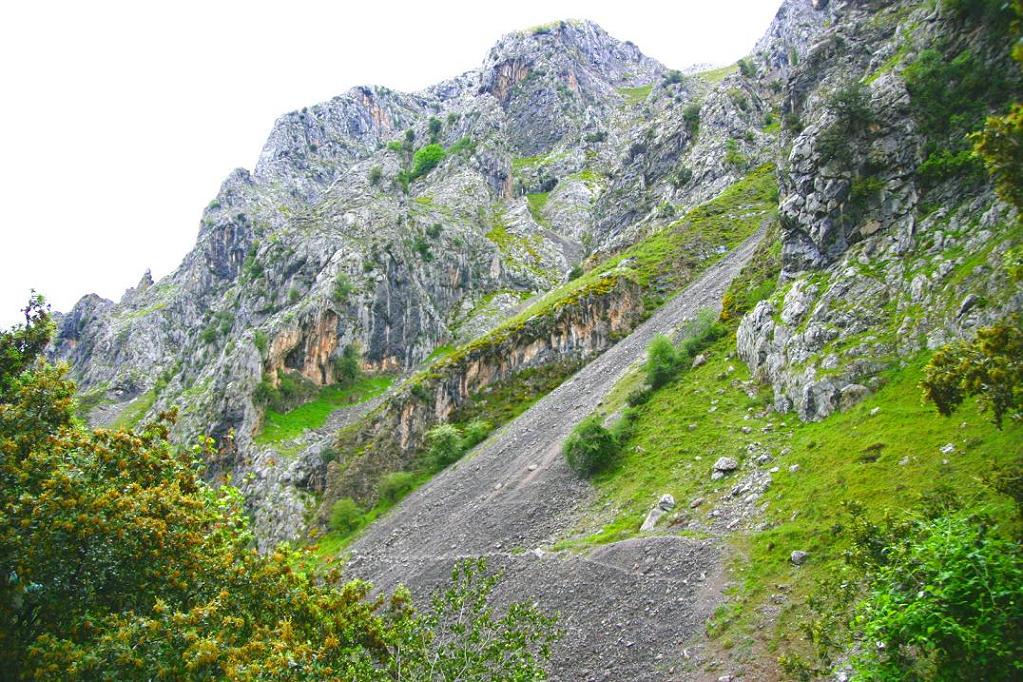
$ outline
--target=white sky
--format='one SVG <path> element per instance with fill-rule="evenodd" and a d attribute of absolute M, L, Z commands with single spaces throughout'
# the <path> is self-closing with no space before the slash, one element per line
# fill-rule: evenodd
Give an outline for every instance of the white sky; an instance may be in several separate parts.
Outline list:
<path fill-rule="evenodd" d="M 195 242 L 201 212 L 232 168 L 253 166 L 274 120 L 281 114 L 325 100 L 358 84 L 380 84 L 402 90 L 419 89 L 477 66 L 500 34 L 557 19 L 588 17 L 619 39 L 634 41 L 646 54 L 676 69 L 695 63 L 729 64 L 748 52 L 767 26 L 781 0 L 615 0 L 517 0 L 481 3 L 291 0 L 279 3 L 225 0 L 148 2 L 13 0 L 0 5 L 0 129 L 3 135 L 0 165 L 0 326 L 14 323 L 31 287 L 43 293 L 58 310 L 68 311 L 79 297 L 91 291 L 115 300 L 150 267 L 156 279 L 172 271 Z"/>

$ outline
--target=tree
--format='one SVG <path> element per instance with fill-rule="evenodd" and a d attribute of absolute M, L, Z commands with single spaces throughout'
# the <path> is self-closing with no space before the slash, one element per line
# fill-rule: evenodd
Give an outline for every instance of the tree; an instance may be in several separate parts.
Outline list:
<path fill-rule="evenodd" d="M 438 165 L 444 158 L 446 154 L 444 149 L 440 144 L 432 143 L 425 146 L 416 151 L 413 157 L 413 163 L 410 175 L 410 180 L 414 180 L 426 174 Z"/>
<path fill-rule="evenodd" d="M 264 556 L 255 551 L 239 492 L 227 486 L 215 488 L 202 479 L 204 459 L 215 454 L 208 438 L 189 450 L 173 445 L 167 437 L 176 414 L 170 411 L 138 432 L 86 429 L 72 417 L 74 387 L 65 368 L 40 362 L 37 330 L 49 328 L 47 317 L 34 297 L 26 326 L 0 333 L 0 348 L 18 350 L 17 361 L 0 364 L 0 369 L 0 533 L 0 679 L 134 679 L 345 680 L 430 679 L 404 675 L 399 652 L 417 661 L 439 661 L 449 649 L 463 653 L 482 679 L 499 680 L 510 669 L 521 679 L 541 679 L 551 637 L 550 621 L 532 607 L 517 604 L 498 620 L 485 605 L 462 614 L 463 628 L 445 628 L 446 612 L 417 612 L 403 589 L 388 597 L 371 597 L 368 582 L 339 583 L 339 574 L 310 575 L 294 568 L 298 555 L 284 546 Z M 490 583 L 480 563 L 456 584 L 450 600 L 476 604 Z"/>
<path fill-rule="evenodd" d="M 42 296 L 33 292 L 26 307 L 22 310 L 25 320 L 24 325 L 19 325 L 0 336 L 0 399 L 10 387 L 12 383 L 20 374 L 31 366 L 37 356 L 42 352 L 52 335 L 54 326 L 49 313 L 49 307 Z"/>
<path fill-rule="evenodd" d="M 1017 315 L 1000 324 L 978 329 L 976 338 L 971 342 L 957 341 L 937 351 L 925 369 L 925 378 L 922 385 L 924 399 L 934 403 L 941 414 L 949 416 L 955 411 L 967 396 L 977 396 L 981 409 L 991 411 L 994 423 L 1000 428 L 1005 414 L 1019 419 L 1023 403 L 1023 332 Z"/>

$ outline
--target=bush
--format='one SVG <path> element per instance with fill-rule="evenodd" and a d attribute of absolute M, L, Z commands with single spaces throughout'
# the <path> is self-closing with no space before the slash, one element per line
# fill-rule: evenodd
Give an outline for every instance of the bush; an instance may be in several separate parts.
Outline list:
<path fill-rule="evenodd" d="M 373 166 L 370 170 L 368 176 L 368 180 L 370 184 L 374 186 L 378 185 L 382 178 L 383 174 L 382 168 L 379 166 Z"/>
<path fill-rule="evenodd" d="M 423 236 L 417 235 L 413 240 L 411 246 L 412 250 L 416 252 L 424 262 L 432 262 L 433 256 L 429 244 Z"/>
<path fill-rule="evenodd" d="M 268 338 L 266 333 L 262 330 L 258 330 L 254 333 L 253 340 L 254 345 L 260 353 L 261 355 L 265 355 L 268 347 Z"/>
<path fill-rule="evenodd" d="M 681 71 L 673 69 L 666 72 L 663 79 L 663 83 L 666 85 L 671 85 L 683 83 L 684 77 Z"/>
<path fill-rule="evenodd" d="M 725 164 L 740 170 L 745 168 L 748 164 L 748 159 L 740 152 L 738 142 L 734 139 L 730 139 L 726 141 L 726 148 L 724 158 Z"/>
<path fill-rule="evenodd" d="M 412 472 L 400 471 L 391 473 L 384 477 L 380 483 L 378 488 L 378 492 L 381 499 L 394 505 L 407 495 L 416 487 L 417 479 L 416 475 Z"/>
<path fill-rule="evenodd" d="M 647 383 L 651 389 L 656 389 L 675 379 L 691 362 L 696 355 L 726 333 L 726 328 L 717 322 L 717 315 L 711 309 L 701 309 L 694 320 L 685 330 L 683 339 L 677 348 L 667 336 L 658 335 L 653 338 L 647 350 L 646 373 Z"/>
<path fill-rule="evenodd" d="M 856 621 L 869 645 L 853 664 L 865 679 L 1011 680 L 1023 677 L 1023 558 L 1020 544 L 995 536 L 984 524 L 960 514 L 920 523 L 907 538 L 886 548 L 882 564 L 871 580 L 869 597 L 858 607 Z"/>
<path fill-rule="evenodd" d="M 645 383 L 644 385 L 630 392 L 626 399 L 628 406 L 635 407 L 645 404 L 652 397 L 653 391 L 652 387 Z"/>
<path fill-rule="evenodd" d="M 653 389 L 659 388 L 673 379 L 677 374 L 680 364 L 680 358 L 671 340 L 663 334 L 658 334 L 652 340 L 647 349 L 646 371 L 647 383 Z"/>
<path fill-rule="evenodd" d="M 485 440 L 492 430 L 492 426 L 489 422 L 482 420 L 474 420 L 466 425 L 463 432 L 462 442 L 461 444 L 463 451 L 467 451 L 476 445 Z"/>
<path fill-rule="evenodd" d="M 435 223 L 426 228 L 426 232 L 427 236 L 433 239 L 439 238 L 443 228 L 440 223 Z"/>
<path fill-rule="evenodd" d="M 354 290 L 354 286 L 346 273 L 342 271 L 336 274 L 334 284 L 332 295 L 334 300 L 339 303 L 343 303 L 350 293 Z"/>
<path fill-rule="evenodd" d="M 462 435 L 459 429 L 451 424 L 440 424 L 430 429 L 427 434 L 428 454 L 431 461 L 436 467 L 443 468 L 458 460 L 464 453 Z"/>
<path fill-rule="evenodd" d="M 343 498 L 336 501 L 331 508 L 329 523 L 332 530 L 343 535 L 348 535 L 358 529 L 362 521 L 362 510 L 356 502 L 350 498 Z"/>
<path fill-rule="evenodd" d="M 699 102 L 693 102 L 685 106 L 682 114 L 685 127 L 690 136 L 695 136 L 699 129 L 701 106 Z"/>
<path fill-rule="evenodd" d="M 589 476 L 609 466 L 618 455 L 618 444 L 611 432 L 604 428 L 599 417 L 594 414 L 582 420 L 573 430 L 563 444 L 563 453 L 569 466 L 580 475 Z"/>
<path fill-rule="evenodd" d="M 457 155 L 464 152 L 471 155 L 475 150 L 475 142 L 470 137 L 466 136 L 461 138 L 449 148 L 447 153 L 450 155 Z"/>
<path fill-rule="evenodd" d="M 339 356 L 335 357 L 333 365 L 335 381 L 342 386 L 350 386 L 354 384 L 361 374 L 360 363 L 360 355 L 357 349 L 353 344 L 346 345 Z"/>
<path fill-rule="evenodd" d="M 925 369 L 925 378 L 922 385 L 924 399 L 933 402 L 941 414 L 949 416 L 958 408 L 967 396 L 977 396 L 980 407 L 992 413 L 994 423 L 1000 428 L 1005 415 L 1018 420 L 1023 410 L 1023 334 L 1019 317 L 1012 317 L 999 324 L 978 329 L 976 337 L 972 342 L 957 341 L 937 351 Z"/>
<path fill-rule="evenodd" d="M 737 64 L 741 75 L 747 78 L 753 78 L 758 74 L 755 65 L 749 60 L 745 58 L 738 60 Z"/>
<path fill-rule="evenodd" d="M 438 137 L 442 129 L 442 123 L 437 117 L 430 117 L 428 124 L 428 132 L 432 143 L 433 142 L 437 142 Z"/>
<path fill-rule="evenodd" d="M 604 131 L 596 131 L 584 135 L 584 141 L 588 143 L 599 143 L 603 142 L 607 140 L 608 134 Z"/>
<path fill-rule="evenodd" d="M 420 178 L 436 167 L 445 157 L 446 153 L 443 147 L 436 143 L 431 143 L 421 148 L 415 152 L 409 177 L 410 181 Z"/>

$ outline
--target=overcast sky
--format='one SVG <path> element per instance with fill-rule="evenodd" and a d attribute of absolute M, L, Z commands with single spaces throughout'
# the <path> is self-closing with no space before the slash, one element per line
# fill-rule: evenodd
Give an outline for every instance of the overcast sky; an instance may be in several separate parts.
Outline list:
<path fill-rule="evenodd" d="M 632 0 L 625 2 L 523 0 L 501 3 L 390 2 L 236 1 L 174 2 L 36 1 L 4 2 L 0 10 L 0 32 L 2 161 L 0 179 L 0 325 L 14 323 L 31 287 L 43 293 L 58 310 L 68 311 L 79 297 L 91 291 L 115 300 L 150 267 L 156 279 L 172 271 L 194 243 L 202 210 L 232 168 L 253 166 L 276 116 L 319 102 L 361 83 L 414 91 L 477 66 L 500 34 L 561 18 L 593 18 L 618 39 L 634 41 L 645 53 L 676 69 L 696 63 L 729 64 L 748 52 L 767 26 L 781 0 Z"/>

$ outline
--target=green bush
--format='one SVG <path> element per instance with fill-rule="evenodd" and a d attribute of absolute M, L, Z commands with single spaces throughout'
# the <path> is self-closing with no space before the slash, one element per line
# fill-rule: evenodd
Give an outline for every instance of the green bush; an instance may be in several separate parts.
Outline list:
<path fill-rule="evenodd" d="M 400 471 L 398 472 L 392 472 L 383 478 L 378 487 L 378 492 L 381 499 L 394 505 L 407 495 L 416 487 L 417 479 L 416 475 L 412 472 Z"/>
<path fill-rule="evenodd" d="M 439 238 L 443 228 L 440 223 L 434 223 L 428 227 L 427 226 L 426 232 L 427 236 L 433 239 Z"/>
<path fill-rule="evenodd" d="M 489 422 L 482 420 L 475 420 L 470 422 L 464 427 L 462 441 L 461 445 L 464 451 L 467 451 L 487 438 L 493 427 Z"/>
<path fill-rule="evenodd" d="M 466 136 L 461 138 L 447 150 L 449 155 L 457 155 L 464 152 L 470 154 L 475 151 L 475 142 L 470 137 Z"/>
<path fill-rule="evenodd" d="M 254 345 L 259 351 L 261 355 L 265 355 L 268 347 L 268 338 L 266 333 L 262 330 L 258 330 L 254 333 L 253 340 Z"/>
<path fill-rule="evenodd" d="M 433 255 L 429 244 L 423 236 L 417 235 L 413 240 L 410 247 L 421 257 L 424 262 L 431 262 L 433 258 Z"/>
<path fill-rule="evenodd" d="M 748 164 L 748 159 L 740 152 L 737 140 L 733 139 L 728 139 L 726 145 L 724 160 L 725 164 L 740 170 L 745 169 Z"/>
<path fill-rule="evenodd" d="M 956 341 L 937 351 L 925 369 L 925 378 L 922 385 L 924 399 L 934 403 L 942 415 L 949 416 L 958 408 L 967 396 L 977 396 L 980 407 L 992 413 L 994 423 L 1000 428 L 1006 415 L 1019 420 L 1023 414 L 1023 332 L 1020 319 L 1017 315 L 995 325 L 978 329 L 976 338 L 971 342 Z"/>
<path fill-rule="evenodd" d="M 357 503 L 351 498 L 343 498 L 336 501 L 331 508 L 329 523 L 331 530 L 344 535 L 348 535 L 358 529 L 361 524 L 363 512 Z"/>
<path fill-rule="evenodd" d="M 682 116 L 686 129 L 690 136 L 695 136 L 699 129 L 701 106 L 700 102 L 692 102 L 683 109 Z"/>
<path fill-rule="evenodd" d="M 354 286 L 346 273 L 340 270 L 335 277 L 334 285 L 332 293 L 334 300 L 339 303 L 343 303 L 350 293 L 354 290 Z"/>
<path fill-rule="evenodd" d="M 435 143 L 431 143 L 421 148 L 415 152 L 409 178 L 411 182 L 427 174 L 439 164 L 445 157 L 446 153 L 443 147 L 439 144 Z"/>
<path fill-rule="evenodd" d="M 437 117 L 430 117 L 428 124 L 428 132 L 432 142 L 436 142 L 443 126 L 442 122 Z"/>
<path fill-rule="evenodd" d="M 749 60 L 745 58 L 738 60 L 737 65 L 738 65 L 740 74 L 744 77 L 749 78 L 753 78 L 758 74 L 755 65 Z"/>
<path fill-rule="evenodd" d="M 378 185 L 382 178 L 383 174 L 382 168 L 379 166 L 373 166 L 370 170 L 368 176 L 368 180 L 370 184 L 374 186 Z"/>
<path fill-rule="evenodd" d="M 998 537 L 984 524 L 959 513 L 920 523 L 908 537 L 885 548 L 882 564 L 871 579 L 868 598 L 858 607 L 856 621 L 868 645 L 852 663 L 864 679 L 896 680 L 917 679 L 970 680 L 1010 680 L 1023 678 L 1023 553 L 1019 543 Z"/>
<path fill-rule="evenodd" d="M 618 455 L 618 444 L 611 432 L 604 428 L 599 417 L 594 414 L 578 423 L 563 444 L 563 453 L 569 466 L 581 476 L 589 476 L 609 466 Z"/>
<path fill-rule="evenodd" d="M 668 85 L 679 84 L 683 82 L 684 76 L 681 71 L 673 69 L 666 72 L 663 79 L 663 84 Z"/>
<path fill-rule="evenodd" d="M 462 448 L 462 435 L 459 429 L 451 424 L 440 424 L 430 429 L 427 434 L 428 452 L 430 458 L 434 464 L 440 467 L 446 466 L 458 460 L 464 452 Z"/>
<path fill-rule="evenodd" d="M 335 382 L 340 385 L 345 387 L 353 385 L 357 381 L 361 374 L 359 353 L 356 347 L 350 344 L 345 346 L 340 355 L 335 358 L 333 365 Z"/>
<path fill-rule="evenodd" d="M 677 374 L 680 364 L 679 355 L 670 339 L 662 334 L 658 334 L 652 340 L 647 349 L 647 358 L 645 367 L 647 380 L 647 384 L 654 389 L 659 388 L 673 379 Z"/>
<path fill-rule="evenodd" d="M 656 389 L 675 379 L 692 361 L 696 355 L 726 333 L 726 327 L 717 321 L 718 316 L 711 309 L 701 309 L 694 320 L 686 329 L 682 340 L 677 348 L 667 336 L 659 335 L 654 337 L 648 347 L 646 365 L 646 383 L 651 389 Z"/>

